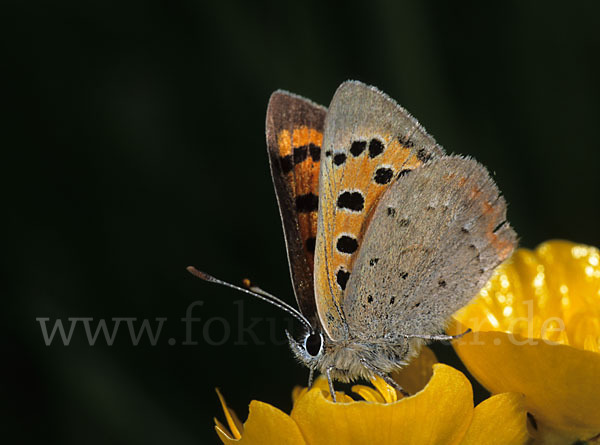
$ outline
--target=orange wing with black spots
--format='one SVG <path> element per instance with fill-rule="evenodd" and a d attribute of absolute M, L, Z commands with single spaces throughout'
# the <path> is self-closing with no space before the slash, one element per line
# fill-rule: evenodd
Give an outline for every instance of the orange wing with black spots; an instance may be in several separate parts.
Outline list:
<path fill-rule="evenodd" d="M 297 301 L 301 312 L 310 319 L 316 318 L 313 270 L 317 225 L 320 161 L 324 122 L 327 109 L 304 98 L 284 91 L 276 91 L 271 96 L 267 112 L 266 128 L 267 142 L 271 171 L 283 225 L 292 280 Z"/>
<path fill-rule="evenodd" d="M 347 283 L 352 273 L 354 261 L 373 213 L 384 191 L 400 177 L 432 159 L 443 155 L 443 151 L 410 114 L 389 97 L 375 88 L 353 81 L 342 83 L 335 94 L 326 117 L 319 185 L 319 213 L 315 257 L 315 296 L 320 322 L 331 339 L 347 338 L 349 334 L 342 302 Z"/>

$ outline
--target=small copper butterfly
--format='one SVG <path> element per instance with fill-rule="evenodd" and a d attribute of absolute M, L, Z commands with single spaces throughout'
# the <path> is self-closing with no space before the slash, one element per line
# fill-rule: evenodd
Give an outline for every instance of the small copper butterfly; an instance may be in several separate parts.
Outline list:
<path fill-rule="evenodd" d="M 345 382 L 377 375 L 397 387 L 388 374 L 407 364 L 425 342 L 455 338 L 442 334 L 448 318 L 472 299 L 488 280 L 497 266 L 510 256 L 516 244 L 516 234 L 506 220 L 506 204 L 486 169 L 476 161 L 467 157 L 448 155 L 410 114 L 389 97 L 375 88 L 356 81 L 347 81 L 338 88 L 328 109 L 302 97 L 283 91 L 274 91 L 269 102 L 266 121 L 267 145 L 272 175 L 284 230 L 291 276 L 299 311 L 258 288 L 240 289 L 270 302 L 291 313 L 305 325 L 306 331 L 299 341 L 288 335 L 291 348 L 296 357 L 311 370 L 326 374 L 334 398 L 333 379 Z M 206 280 L 236 287 L 190 268 L 197 275 Z"/>

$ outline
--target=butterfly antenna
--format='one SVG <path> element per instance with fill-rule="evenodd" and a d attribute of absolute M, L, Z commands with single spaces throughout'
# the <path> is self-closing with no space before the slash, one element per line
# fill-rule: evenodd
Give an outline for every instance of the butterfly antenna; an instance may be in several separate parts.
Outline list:
<path fill-rule="evenodd" d="M 312 326 L 305 316 L 303 315 L 296 309 L 280 299 L 256 287 L 250 287 L 250 282 L 246 278 L 243 283 L 250 289 L 243 288 L 218 279 L 204 272 L 198 270 L 192 266 L 188 266 L 187 269 L 191 274 L 205 281 L 225 286 L 256 297 L 273 305 L 285 311 L 300 321 L 310 330 L 312 330 Z"/>

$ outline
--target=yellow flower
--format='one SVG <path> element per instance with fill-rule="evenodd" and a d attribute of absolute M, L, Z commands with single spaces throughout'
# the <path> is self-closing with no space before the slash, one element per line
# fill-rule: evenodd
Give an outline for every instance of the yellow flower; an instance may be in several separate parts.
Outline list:
<path fill-rule="evenodd" d="M 531 429 L 537 443 L 555 444 L 572 443 L 578 440 L 597 440 L 600 429 L 600 257 L 598 249 L 563 241 L 551 241 L 541 245 L 534 251 L 520 249 L 498 269 L 474 302 L 454 315 L 458 323 L 449 330 L 453 333 L 463 332 L 469 326 L 474 332 L 453 343 L 454 347 L 472 375 L 493 393 L 517 392 L 525 395 L 525 406 L 532 415 Z"/>
<path fill-rule="evenodd" d="M 506 393 L 491 397 L 474 408 L 471 385 L 464 375 L 451 367 L 441 364 L 430 365 L 436 360 L 432 352 L 427 349 L 415 362 L 395 376 L 398 382 L 410 391 L 416 388 L 421 391 L 412 396 L 403 398 L 381 379 L 373 379 L 374 388 L 356 384 L 351 391 L 360 395 L 365 401 L 356 401 L 344 393 L 336 393 L 338 403 L 332 403 L 326 379 L 318 378 L 312 389 L 296 388 L 293 393 L 294 405 L 290 416 L 270 405 L 256 401 L 251 401 L 248 420 L 242 426 L 219 394 L 229 429 L 216 420 L 216 430 L 223 443 L 258 444 L 427 444 L 525 444 L 529 439 L 526 426 L 526 415 L 520 394 Z"/>

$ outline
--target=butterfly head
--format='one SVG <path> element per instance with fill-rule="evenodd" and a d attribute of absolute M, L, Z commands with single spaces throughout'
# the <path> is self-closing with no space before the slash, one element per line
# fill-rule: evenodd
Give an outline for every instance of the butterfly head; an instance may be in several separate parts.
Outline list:
<path fill-rule="evenodd" d="M 325 340 L 322 333 L 313 329 L 312 329 L 305 332 L 300 342 L 296 340 L 286 329 L 286 333 L 290 346 L 290 347 L 297 359 L 310 368 L 316 368 L 323 355 L 324 349 L 324 344 Z"/>

